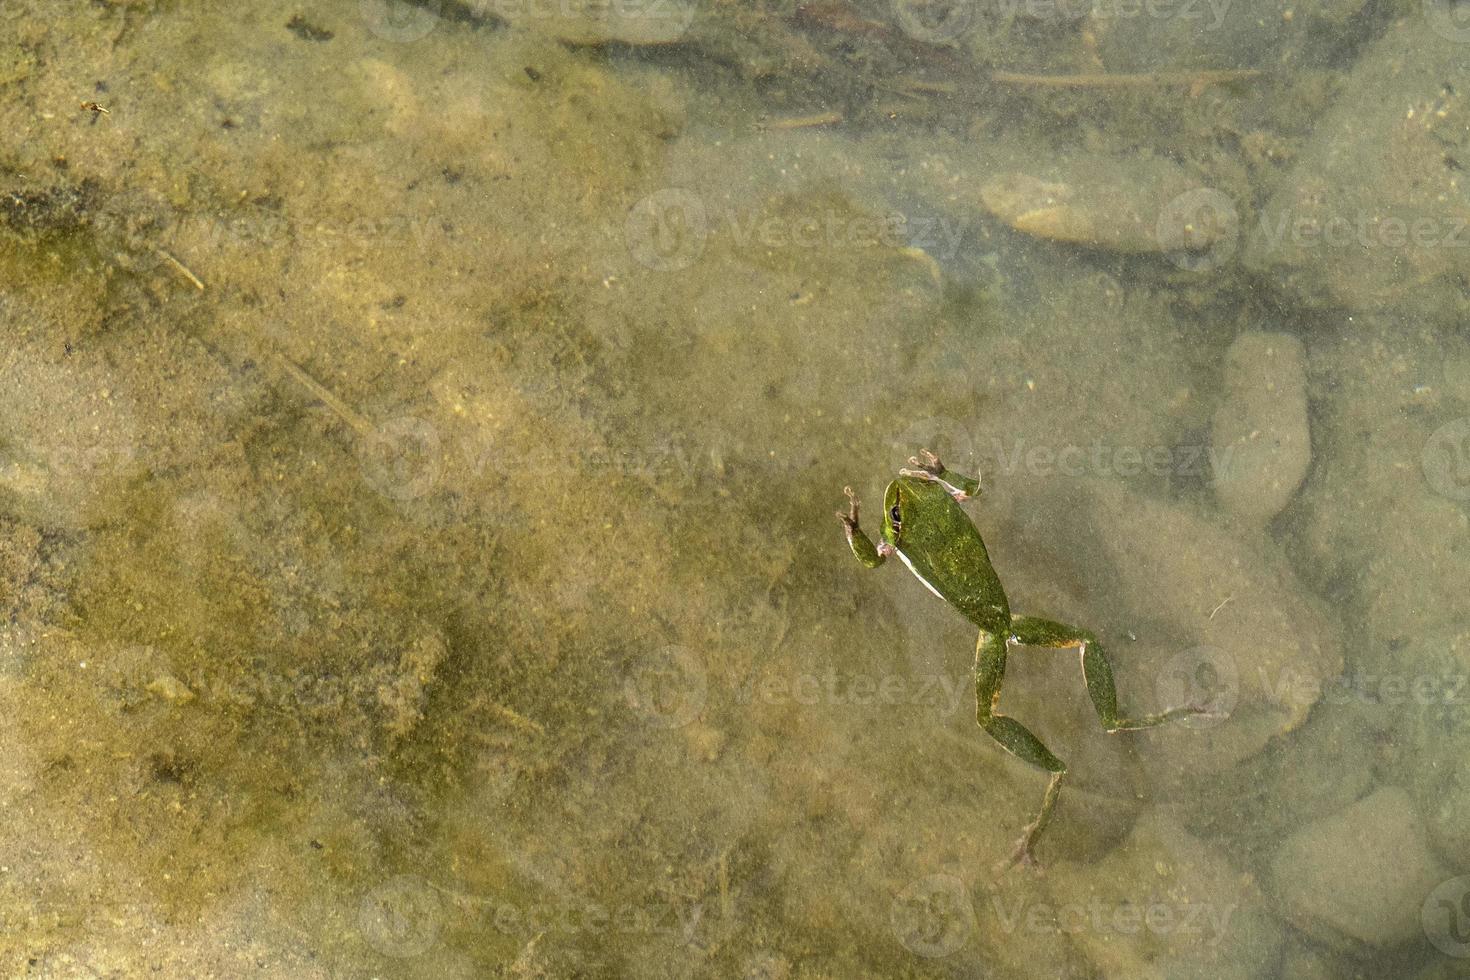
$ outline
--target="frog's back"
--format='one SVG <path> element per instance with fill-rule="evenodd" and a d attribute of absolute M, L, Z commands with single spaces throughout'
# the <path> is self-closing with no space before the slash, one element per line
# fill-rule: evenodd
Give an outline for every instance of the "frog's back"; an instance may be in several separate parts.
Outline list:
<path fill-rule="evenodd" d="M 904 526 L 897 548 L 899 555 L 912 572 L 934 592 L 954 606 L 975 625 L 990 632 L 1003 633 L 1009 630 L 1010 616 L 1008 601 L 980 533 L 961 506 L 939 484 L 901 477 L 900 488 L 903 492 L 932 497 L 926 510 L 927 519 Z"/>

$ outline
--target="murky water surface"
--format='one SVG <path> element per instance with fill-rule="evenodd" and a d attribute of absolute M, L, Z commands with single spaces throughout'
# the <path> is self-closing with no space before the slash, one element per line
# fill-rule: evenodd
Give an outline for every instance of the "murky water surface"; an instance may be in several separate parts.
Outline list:
<path fill-rule="evenodd" d="M 1454 4 L 1066 3 L 846 0 L 772 4 L 380 2 L 322 6 L 13 1 L 0 9 L 0 966 L 4 976 L 1305 978 L 1470 976 L 1470 619 L 1470 367 L 1466 7 Z M 966 504 L 1013 610 L 1085 629 L 1112 665 L 1121 716 L 1208 708 L 1146 731 L 1105 733 L 1106 685 L 1084 681 L 1075 646 L 1012 645 L 999 701 L 976 703 L 977 628 L 894 560 L 873 571 L 854 561 L 835 513 L 855 489 L 864 533 L 882 539 L 885 487 L 921 448 L 983 486 Z M 1033 866 L 1005 867 L 1048 785 L 1009 725 L 1025 725 L 1068 770 Z M 914 511 L 897 532 L 898 556 L 933 568 L 937 511 Z M 973 547 L 927 584 L 953 598 L 983 572 Z"/>

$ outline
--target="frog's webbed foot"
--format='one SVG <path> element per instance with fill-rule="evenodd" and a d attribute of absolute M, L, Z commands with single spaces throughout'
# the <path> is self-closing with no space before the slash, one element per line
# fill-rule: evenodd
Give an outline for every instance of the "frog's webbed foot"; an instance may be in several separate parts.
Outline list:
<path fill-rule="evenodd" d="M 1039 876 L 1044 874 L 1044 870 L 1036 858 L 1030 841 L 1028 827 L 1028 836 L 1023 836 L 1016 844 L 1014 849 L 1009 857 L 995 864 L 992 873 L 998 877 L 1014 868 L 1018 867 Z"/>
<path fill-rule="evenodd" d="M 1054 771 L 1048 785 L 1041 809 L 1037 816 L 1024 830 L 1009 857 L 995 865 L 994 872 L 998 875 L 1014 867 L 1019 866 L 1040 874 L 1042 869 L 1035 856 L 1034 850 L 1038 839 L 1049 822 L 1058 798 L 1065 771 Z"/>
<path fill-rule="evenodd" d="M 914 469 L 904 468 L 899 470 L 900 475 L 941 484 L 956 502 L 964 502 L 970 499 L 979 488 L 979 481 L 962 477 L 947 470 L 937 455 L 926 449 L 921 449 L 922 463 L 919 457 L 910 457 L 909 462 Z"/>
<path fill-rule="evenodd" d="M 1218 720 L 1228 718 L 1230 713 L 1229 711 L 1219 707 L 1212 701 L 1187 705 L 1179 708 L 1166 710 L 1165 714 L 1171 717 L 1192 717 L 1204 720 Z"/>
<path fill-rule="evenodd" d="M 1134 731 L 1152 728 L 1165 723 L 1187 718 L 1198 718 L 1208 720 L 1228 718 L 1229 712 L 1218 708 L 1211 702 L 1166 708 L 1157 713 L 1132 719 L 1119 719 L 1114 721 L 1108 731 Z"/>

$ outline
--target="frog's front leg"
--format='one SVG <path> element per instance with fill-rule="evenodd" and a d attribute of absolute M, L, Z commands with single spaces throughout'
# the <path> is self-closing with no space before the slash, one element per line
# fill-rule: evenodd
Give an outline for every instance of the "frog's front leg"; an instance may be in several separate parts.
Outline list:
<path fill-rule="evenodd" d="M 946 469 L 938 457 L 927 449 L 920 449 L 920 455 L 924 458 L 922 463 L 918 457 L 910 457 L 909 463 L 917 469 L 903 469 L 899 471 L 901 475 L 940 482 L 957 502 L 963 502 L 980 493 L 980 481 L 976 478 L 970 478 Z"/>
<path fill-rule="evenodd" d="M 844 487 L 844 492 L 849 501 L 849 509 L 847 513 L 837 512 L 837 516 L 843 525 L 850 548 L 859 561 L 866 566 L 872 568 L 882 565 L 888 556 L 894 553 L 894 548 L 886 542 L 881 542 L 876 546 L 861 529 L 859 523 L 859 505 L 856 495 L 851 487 Z"/>

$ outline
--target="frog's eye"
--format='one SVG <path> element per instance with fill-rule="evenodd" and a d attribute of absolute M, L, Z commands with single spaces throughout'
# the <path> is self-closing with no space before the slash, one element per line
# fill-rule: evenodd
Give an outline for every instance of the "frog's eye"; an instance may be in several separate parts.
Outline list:
<path fill-rule="evenodd" d="M 900 529 L 902 524 L 899 506 L 895 503 L 890 510 L 889 515 L 891 525 L 896 533 Z"/>

